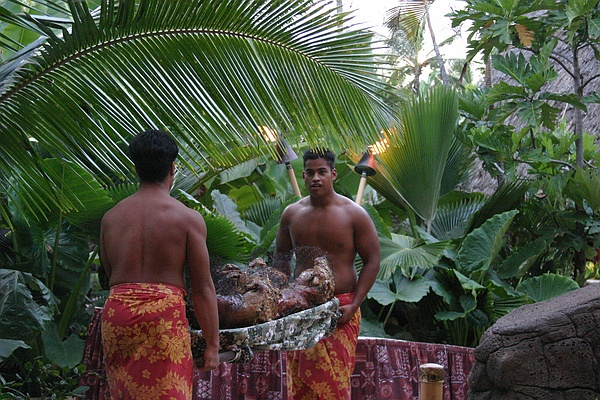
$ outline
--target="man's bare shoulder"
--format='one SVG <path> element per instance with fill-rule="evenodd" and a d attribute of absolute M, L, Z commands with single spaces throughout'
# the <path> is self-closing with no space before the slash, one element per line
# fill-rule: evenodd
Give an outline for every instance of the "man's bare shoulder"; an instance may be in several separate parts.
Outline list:
<path fill-rule="evenodd" d="M 284 210 L 284 214 L 288 214 L 296 212 L 301 209 L 306 207 L 310 204 L 308 196 L 303 198 L 297 201 L 286 206 Z"/>
<path fill-rule="evenodd" d="M 339 195 L 338 202 L 338 206 L 343 209 L 345 213 L 346 213 L 354 218 L 359 219 L 370 218 L 366 210 L 362 206 L 358 204 L 354 201 L 344 196 Z"/>
<path fill-rule="evenodd" d="M 336 201 L 335 205 L 359 212 L 363 212 L 364 211 L 363 207 L 357 204 L 356 202 L 349 198 L 341 195 L 337 193 Z"/>
<path fill-rule="evenodd" d="M 119 218 L 119 214 L 127 213 L 133 206 L 131 198 L 133 196 L 129 196 L 116 203 L 116 204 L 105 213 L 102 219 L 104 223 L 104 221 L 108 221 L 113 218 Z"/>

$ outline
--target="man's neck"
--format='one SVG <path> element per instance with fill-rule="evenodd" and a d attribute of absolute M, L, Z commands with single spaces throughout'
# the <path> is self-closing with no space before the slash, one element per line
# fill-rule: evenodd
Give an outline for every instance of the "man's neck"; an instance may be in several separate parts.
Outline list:
<path fill-rule="evenodd" d="M 310 202 L 313 207 L 324 208 L 335 203 L 337 197 L 336 193 L 332 191 L 332 192 L 323 196 L 315 196 L 311 195 L 309 198 Z"/>
<path fill-rule="evenodd" d="M 165 194 L 170 195 L 171 186 L 166 179 L 161 182 L 142 182 L 139 187 L 138 192 L 147 193 L 157 193 L 155 194 L 161 193 Z"/>

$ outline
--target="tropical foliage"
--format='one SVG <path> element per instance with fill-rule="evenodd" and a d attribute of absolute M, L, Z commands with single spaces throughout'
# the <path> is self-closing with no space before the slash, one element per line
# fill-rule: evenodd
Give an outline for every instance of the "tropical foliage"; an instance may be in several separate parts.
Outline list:
<path fill-rule="evenodd" d="M 325 4 L 308 1 L 281 2 L 255 1 L 204 2 L 190 1 L 141 1 L 135 2 L 8 2 L 0 14 L 2 55 L 0 94 L 0 122 L 3 132 L 0 145 L 0 180 L 3 196 L 0 205 L 3 231 L 1 320 L 6 328 L 0 336 L 3 387 L 17 396 L 49 394 L 40 382 L 48 364 L 71 369 L 79 363 L 89 314 L 84 305 L 102 304 L 102 291 L 92 299 L 86 298 L 91 286 L 98 290 L 97 242 L 99 221 L 106 209 L 135 190 L 135 177 L 125 152 L 128 139 L 140 131 L 153 128 L 167 130 L 176 138 L 181 148 L 175 192 L 203 213 L 215 241 L 209 242 L 212 257 L 247 261 L 253 244 L 259 246 L 261 232 L 258 219 L 243 221 L 228 195 L 242 197 L 247 194 L 239 184 L 247 182 L 256 201 L 287 193 L 287 186 L 263 174 L 271 168 L 265 163 L 276 155 L 275 146 L 261 134 L 265 125 L 295 145 L 300 142 L 337 148 L 366 147 L 393 118 L 381 95 L 386 87 L 377 77 L 370 32 L 348 28 L 347 16 L 331 13 Z M 268 240 L 274 221 L 259 221 L 269 225 L 264 234 Z"/>
<path fill-rule="evenodd" d="M 474 346 L 485 329 L 507 312 L 528 302 L 541 301 L 574 289 L 598 271 L 580 268 L 594 263 L 600 243 L 600 175 L 588 167 L 599 163 L 594 137 L 581 129 L 580 113 L 573 112 L 573 125 L 556 111 L 565 103 L 583 112 L 598 99 L 575 84 L 568 95 L 544 90 L 557 75 L 556 65 L 557 38 L 575 50 L 597 43 L 596 20 L 599 7 L 590 1 L 493 2 L 470 0 L 454 17 L 456 22 L 473 21 L 469 61 L 481 53 L 512 80 L 484 88 L 463 87 L 444 79 L 444 85 L 414 84 L 412 94 L 397 89 L 403 74 L 381 75 L 381 48 L 370 32 L 353 27 L 351 17 L 330 7 L 326 2 L 250 0 L 206 1 L 26 1 L 8 0 L 0 5 L 0 127 L 0 329 L 0 397 L 81 395 L 86 388 L 75 389 L 83 368 L 80 361 L 91 309 L 103 303 L 106 288 L 97 254 L 99 221 L 107 209 L 136 190 L 137 184 L 126 150 L 128 140 L 137 132 L 154 127 L 172 132 L 181 149 L 172 195 L 203 215 L 209 231 L 209 250 L 213 263 L 231 262 L 243 265 L 252 257 L 270 258 L 282 209 L 297 198 L 276 148 L 286 140 L 297 153 L 310 146 L 329 146 L 338 153 L 336 191 L 353 198 L 360 178 L 353 167 L 367 148 L 375 154 L 377 173 L 368 178 L 365 207 L 379 231 L 382 258 L 380 275 L 363 306 L 362 334 Z M 414 59 L 432 1 L 404 1 L 395 14 L 397 31 L 417 33 L 408 54 L 400 54 L 394 59 Z M 467 188 L 478 160 L 499 184 L 490 196 Z M 290 161 L 296 172 L 302 169 L 301 158 Z M 575 52 L 571 73 L 578 69 Z M 507 52 L 518 47 L 527 54 Z M 527 164 L 527 174 L 518 173 Z"/>
<path fill-rule="evenodd" d="M 377 224 L 381 237 L 381 270 L 377 282 L 368 297 L 366 315 L 373 315 L 369 323 L 363 325 L 363 334 L 380 336 L 384 335 L 411 340 L 443 342 L 475 347 L 481 334 L 503 315 L 520 305 L 553 297 L 578 287 L 574 281 L 562 275 L 533 273 L 530 269 L 545 248 L 545 242 L 538 240 L 534 246 L 509 240 L 508 230 L 524 203 L 529 185 L 526 181 L 505 184 L 492 197 L 456 190 L 461 182 L 469 176 L 467 172 L 471 167 L 459 142 L 455 142 L 455 131 L 461 128 L 458 123 L 458 94 L 443 87 L 434 87 L 407 104 L 395 135 L 387 135 L 387 149 L 376 157 L 380 173 L 370 178 L 372 185 L 407 216 L 408 225 L 390 229 L 384 224 Z M 529 295 L 530 286 L 519 284 L 527 276 L 535 276 L 542 286 L 555 288 L 542 297 Z"/>

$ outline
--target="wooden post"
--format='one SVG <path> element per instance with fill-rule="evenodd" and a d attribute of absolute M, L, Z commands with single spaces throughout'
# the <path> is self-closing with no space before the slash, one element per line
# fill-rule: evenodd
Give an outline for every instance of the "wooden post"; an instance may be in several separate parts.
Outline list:
<path fill-rule="evenodd" d="M 419 366 L 419 380 L 420 384 L 419 395 L 419 400 L 443 400 L 444 369 L 443 366 L 435 363 L 427 363 Z"/>
<path fill-rule="evenodd" d="M 290 162 L 286 162 L 288 163 L 285 163 L 289 178 L 292 185 L 294 195 L 300 197 L 301 193 L 299 187 L 293 168 Z"/>
<path fill-rule="evenodd" d="M 364 191 L 367 181 L 367 176 L 366 172 L 362 172 L 358 190 L 355 201 L 356 204 L 361 205 Z"/>

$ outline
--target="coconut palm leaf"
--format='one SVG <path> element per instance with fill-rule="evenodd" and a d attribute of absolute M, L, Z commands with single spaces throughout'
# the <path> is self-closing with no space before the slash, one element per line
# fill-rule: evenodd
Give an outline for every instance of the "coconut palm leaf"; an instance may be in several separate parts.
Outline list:
<path fill-rule="evenodd" d="M 199 175 L 209 170 L 220 170 L 262 154 L 275 153 L 260 134 L 260 127 L 266 125 L 293 142 L 306 141 L 309 145 L 324 144 L 334 148 L 363 148 L 375 139 L 381 128 L 389 124 L 390 113 L 383 100 L 383 86 L 376 75 L 376 62 L 372 53 L 370 32 L 348 26 L 349 15 L 335 13 L 323 3 L 310 0 L 279 1 L 257 0 L 202 1 L 192 0 L 166 1 L 152 0 L 117 2 L 103 0 L 96 18 L 82 1 L 68 1 L 73 25 L 59 36 L 49 34 L 43 47 L 6 75 L 0 96 L 0 168 L 6 170 L 17 164 L 35 185 L 31 188 L 44 195 L 29 199 L 28 206 L 37 212 L 43 212 L 47 198 L 59 205 L 66 199 L 47 182 L 37 160 L 43 156 L 30 145 L 32 139 L 37 140 L 44 154 L 56 158 L 64 158 L 84 166 L 102 182 L 130 177 L 131 164 L 125 153 L 127 140 L 142 130 L 157 128 L 169 131 L 181 145 L 182 161 L 190 171 Z"/>
<path fill-rule="evenodd" d="M 252 243 L 250 235 L 238 229 L 237 224 L 227 216 L 208 209 L 187 193 L 180 191 L 180 200 L 189 207 L 195 209 L 202 215 L 206 225 L 207 233 L 206 244 L 210 255 L 213 260 L 218 260 L 222 262 L 240 262 L 244 263 L 248 261 L 248 257 L 252 249 Z"/>
<path fill-rule="evenodd" d="M 265 226 L 271 215 L 278 210 L 279 210 L 282 204 L 282 199 L 277 197 L 267 197 L 258 202 L 255 203 L 243 212 L 243 215 L 246 220 L 251 221 L 260 226 Z"/>
<path fill-rule="evenodd" d="M 400 32 L 404 33 L 409 40 L 416 41 L 421 40 L 423 35 L 425 19 L 428 8 L 433 1 L 429 0 L 399 0 L 397 5 L 386 11 L 385 21 L 385 25 L 396 34 Z"/>

